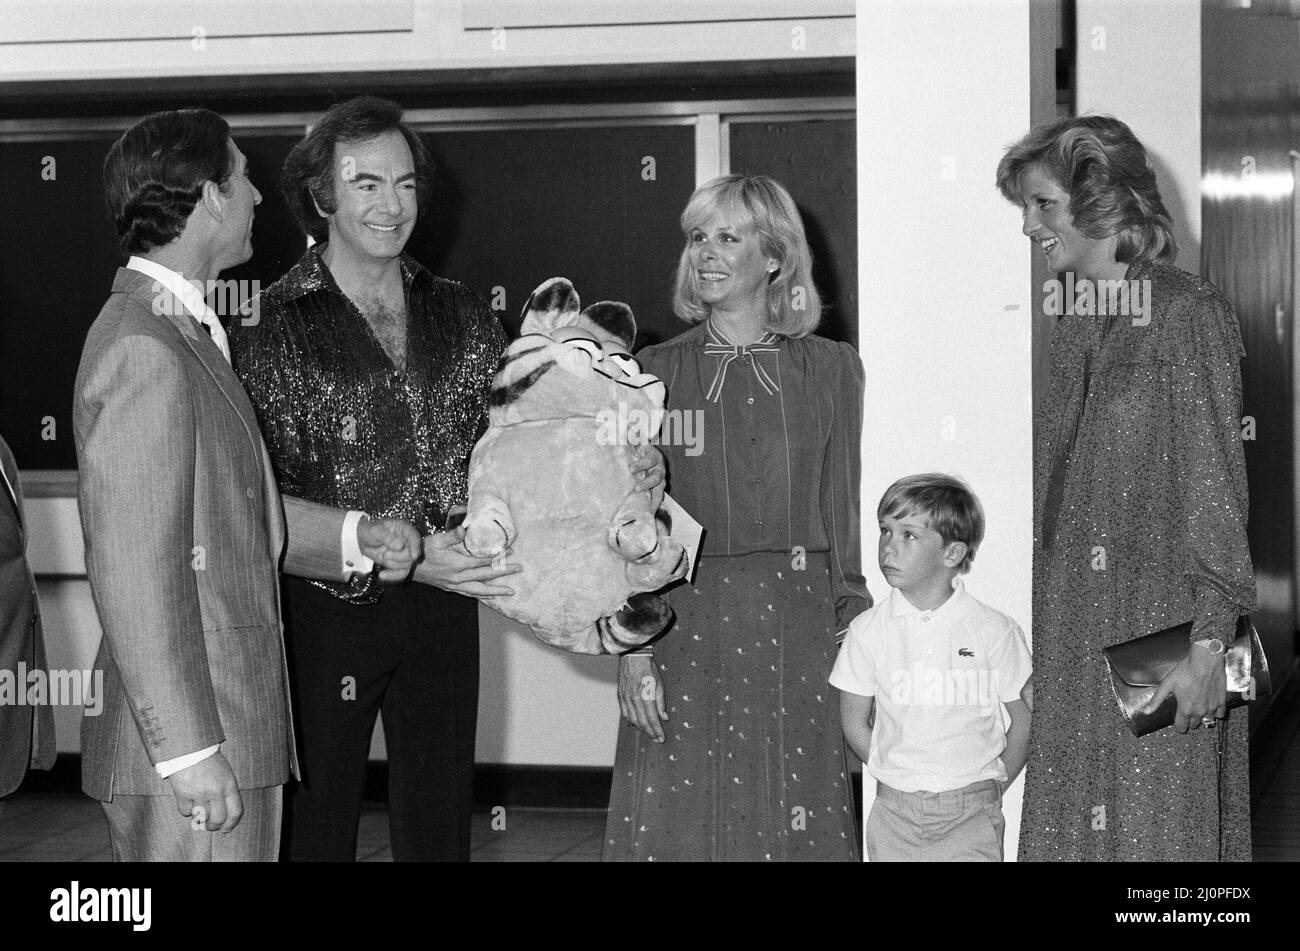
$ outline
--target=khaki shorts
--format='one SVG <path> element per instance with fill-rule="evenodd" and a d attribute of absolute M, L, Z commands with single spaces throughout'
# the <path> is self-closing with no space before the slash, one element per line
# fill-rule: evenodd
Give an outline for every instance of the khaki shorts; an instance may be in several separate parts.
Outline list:
<path fill-rule="evenodd" d="M 1003 862 L 1004 818 L 1002 814 L 1000 784 L 994 780 L 986 780 L 946 792 L 903 792 L 877 782 L 877 797 L 866 824 L 866 850 L 871 861 L 917 861 L 940 862 L 972 861 Z"/>

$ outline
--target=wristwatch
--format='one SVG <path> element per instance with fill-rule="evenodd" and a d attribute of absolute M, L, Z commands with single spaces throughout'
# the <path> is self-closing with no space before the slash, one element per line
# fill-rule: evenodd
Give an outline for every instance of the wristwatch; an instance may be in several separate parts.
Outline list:
<path fill-rule="evenodd" d="M 1224 653 L 1226 649 L 1226 645 L 1224 641 L 1216 637 L 1211 637 L 1195 641 L 1194 643 L 1200 645 L 1212 655 L 1220 655 Z"/>

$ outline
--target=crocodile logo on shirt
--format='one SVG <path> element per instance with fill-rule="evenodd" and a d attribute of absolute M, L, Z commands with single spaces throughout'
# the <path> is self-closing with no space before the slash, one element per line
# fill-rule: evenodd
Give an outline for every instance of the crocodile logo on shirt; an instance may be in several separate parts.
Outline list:
<path fill-rule="evenodd" d="M 972 650 L 968 648 L 962 648 L 958 650 L 958 655 L 962 657 L 969 657 L 973 658 L 974 654 Z"/>

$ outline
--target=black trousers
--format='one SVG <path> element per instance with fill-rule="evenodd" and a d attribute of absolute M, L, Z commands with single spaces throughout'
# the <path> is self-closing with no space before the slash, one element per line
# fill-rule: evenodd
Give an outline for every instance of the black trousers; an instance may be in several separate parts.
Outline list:
<path fill-rule="evenodd" d="M 286 861 L 354 861 L 366 765 L 376 715 L 382 713 L 388 757 L 391 848 L 394 861 L 468 861 L 479 671 L 477 606 L 475 600 L 416 583 L 386 588 L 378 605 L 351 605 L 300 579 L 285 578 L 284 603 L 287 648 L 302 780 L 286 786 L 281 856 Z"/>

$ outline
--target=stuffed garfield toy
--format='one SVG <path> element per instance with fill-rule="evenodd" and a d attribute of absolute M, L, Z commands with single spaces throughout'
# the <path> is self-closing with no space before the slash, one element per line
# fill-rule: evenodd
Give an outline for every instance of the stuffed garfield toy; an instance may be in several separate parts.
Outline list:
<path fill-rule="evenodd" d="M 530 627 L 547 644 L 577 653 L 622 653 L 642 645 L 666 629 L 673 617 L 666 600 L 649 593 L 685 575 L 688 561 L 683 545 L 671 536 L 667 517 L 649 491 L 636 491 L 630 463 L 660 427 L 665 397 L 664 383 L 642 370 L 629 354 L 636 332 L 632 310 L 624 303 L 600 302 L 580 311 L 579 297 L 568 280 L 554 277 L 536 288 L 525 307 L 521 335 L 504 353 L 489 396 L 489 428 L 471 453 L 464 545 L 472 555 L 495 556 L 512 547 L 509 559 L 522 569 L 504 581 L 515 593 L 483 598 L 484 603 Z"/>

